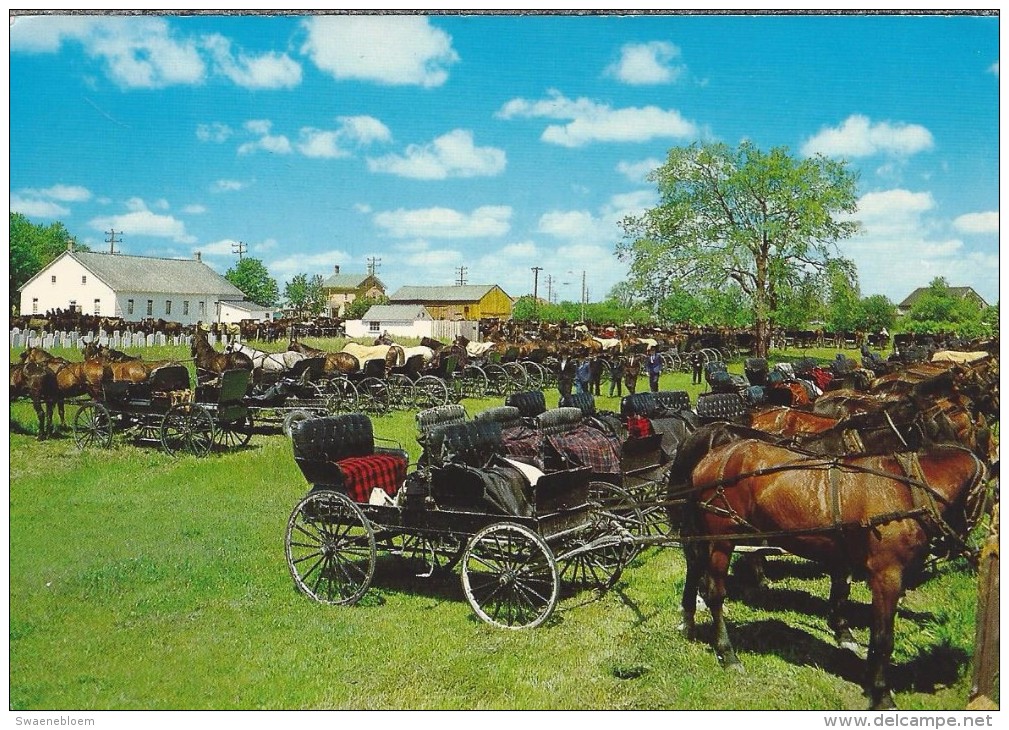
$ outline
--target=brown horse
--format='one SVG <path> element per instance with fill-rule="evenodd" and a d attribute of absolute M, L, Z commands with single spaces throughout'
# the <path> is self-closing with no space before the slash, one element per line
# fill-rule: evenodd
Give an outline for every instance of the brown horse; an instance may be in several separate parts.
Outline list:
<path fill-rule="evenodd" d="M 723 612 L 727 571 L 735 545 L 762 541 L 826 566 L 831 578 L 829 624 L 840 642 L 851 638 L 842 610 L 848 599 L 848 577 L 853 570 L 864 573 L 872 596 L 867 685 L 872 709 L 894 707 L 886 676 L 892 653 L 894 620 L 906 573 L 928 553 L 930 539 L 938 534 L 952 539 L 962 549 L 970 520 L 967 503 L 984 481 L 985 467 L 969 450 L 949 445 L 903 456 L 818 457 L 749 438 L 714 449 L 693 470 L 683 533 L 687 570 L 682 602 L 684 632 L 693 637 L 697 597 L 702 577 L 706 577 L 706 599 L 715 626 L 713 645 L 725 665 L 739 664 L 728 635 Z"/>
<path fill-rule="evenodd" d="M 219 352 L 210 345 L 205 332 L 197 328 L 194 332 L 192 338 L 191 353 L 196 362 L 196 366 L 199 377 L 200 371 L 218 376 L 227 370 L 240 369 L 252 371 L 254 367 L 253 361 L 247 354 L 240 352 Z"/>
<path fill-rule="evenodd" d="M 30 398 L 39 422 L 37 438 L 42 441 L 55 431 L 53 416 L 54 405 L 58 402 L 61 412 L 63 407 L 60 400 L 54 373 L 43 363 L 29 361 L 10 366 L 10 402 L 25 396 Z"/>
<path fill-rule="evenodd" d="M 293 339 L 289 341 L 288 350 L 294 352 L 305 354 L 315 357 L 324 357 L 323 374 L 330 377 L 355 373 L 360 370 L 360 364 L 357 358 L 349 353 L 341 352 L 336 353 L 324 351 L 304 344 Z"/>

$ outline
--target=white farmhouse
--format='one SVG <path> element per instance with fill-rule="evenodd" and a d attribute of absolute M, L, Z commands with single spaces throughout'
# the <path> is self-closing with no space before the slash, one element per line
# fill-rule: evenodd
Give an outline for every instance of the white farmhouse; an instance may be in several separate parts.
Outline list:
<path fill-rule="evenodd" d="M 21 287 L 21 315 L 44 314 L 50 310 L 60 309 L 133 321 L 151 318 L 190 324 L 219 321 L 221 302 L 239 302 L 245 298 L 240 290 L 201 261 L 199 253 L 191 260 L 134 256 L 67 250 Z"/>
<path fill-rule="evenodd" d="M 220 303 L 220 311 L 219 322 L 228 324 L 238 323 L 244 320 L 253 320 L 261 322 L 273 320 L 274 308 L 259 305 L 249 301 L 222 301 Z"/>
<path fill-rule="evenodd" d="M 432 336 L 433 318 L 423 305 L 375 305 L 370 307 L 361 320 L 346 320 L 344 326 L 348 338 L 376 338 L 385 332 L 395 338 L 419 338 Z"/>

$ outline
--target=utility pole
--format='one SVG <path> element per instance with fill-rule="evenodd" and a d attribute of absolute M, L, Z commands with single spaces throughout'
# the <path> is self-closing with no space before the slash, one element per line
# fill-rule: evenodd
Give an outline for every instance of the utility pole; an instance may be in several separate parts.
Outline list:
<path fill-rule="evenodd" d="M 553 283 L 554 279 L 552 275 L 548 274 L 546 278 L 547 288 L 547 299 L 548 303 L 554 303 Z"/>
<path fill-rule="evenodd" d="M 534 312 L 538 312 L 538 275 L 542 268 L 538 266 L 531 267 L 534 274 L 534 283 L 533 300 Z"/>
<path fill-rule="evenodd" d="M 586 278 L 586 272 L 584 269 L 582 272 L 582 282 L 581 305 L 581 320 L 583 324 L 585 321 L 585 308 L 587 299 Z"/>
<path fill-rule="evenodd" d="M 236 242 L 232 242 L 232 249 L 233 253 L 237 253 L 240 261 L 242 260 L 243 253 L 247 251 L 247 245 L 240 241 Z"/>
<path fill-rule="evenodd" d="M 377 268 L 381 265 L 381 259 L 374 257 L 369 257 L 367 260 L 367 264 L 368 274 L 372 276 L 376 275 Z"/>
<path fill-rule="evenodd" d="M 116 239 L 117 232 L 113 229 L 106 232 L 107 238 L 104 240 L 110 245 L 109 252 L 111 254 L 116 254 L 115 245 L 122 242 L 121 236 L 123 232 L 119 231 L 120 238 Z"/>
<path fill-rule="evenodd" d="M 466 284 L 465 275 L 468 267 L 461 266 L 456 269 L 458 278 L 455 282 L 457 286 L 461 286 Z"/>

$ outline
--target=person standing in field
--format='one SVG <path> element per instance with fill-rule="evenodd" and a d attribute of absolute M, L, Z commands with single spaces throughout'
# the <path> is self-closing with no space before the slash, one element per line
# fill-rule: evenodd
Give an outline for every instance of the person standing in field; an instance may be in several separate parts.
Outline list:
<path fill-rule="evenodd" d="M 646 370 L 648 375 L 650 390 L 656 393 L 659 389 L 659 379 L 662 369 L 662 361 L 661 357 L 657 352 L 654 346 L 650 346 L 647 350 L 646 357 Z"/>

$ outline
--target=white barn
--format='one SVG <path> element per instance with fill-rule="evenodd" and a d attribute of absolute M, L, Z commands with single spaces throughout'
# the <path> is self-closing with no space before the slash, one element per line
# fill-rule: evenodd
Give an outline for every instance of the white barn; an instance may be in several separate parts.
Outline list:
<path fill-rule="evenodd" d="M 433 318 L 423 305 L 373 305 L 360 320 L 348 320 L 343 324 L 348 338 L 375 338 L 386 332 L 393 337 L 419 338 L 432 336 Z"/>
<path fill-rule="evenodd" d="M 188 324 L 219 321 L 222 302 L 241 302 L 245 295 L 226 279 L 201 261 L 200 254 L 189 260 L 133 256 L 68 250 L 20 287 L 20 311 L 22 315 L 41 314 L 54 309 L 75 310 L 83 314 L 121 318 L 128 321 L 138 321 L 148 318 L 160 319 Z"/>
<path fill-rule="evenodd" d="M 255 320 L 261 322 L 273 320 L 274 308 L 262 306 L 248 301 L 222 301 L 220 305 L 220 313 L 219 322 L 224 323 L 237 323 L 243 320 Z"/>

